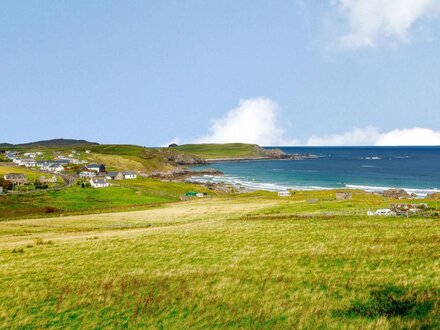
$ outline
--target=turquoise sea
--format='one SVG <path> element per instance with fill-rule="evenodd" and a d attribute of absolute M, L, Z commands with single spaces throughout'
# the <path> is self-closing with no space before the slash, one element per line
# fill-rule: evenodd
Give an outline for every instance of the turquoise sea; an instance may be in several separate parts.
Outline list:
<path fill-rule="evenodd" d="M 239 184 L 249 189 L 282 190 L 287 188 L 300 189 L 357 188 L 372 192 L 385 190 L 392 187 L 403 188 L 420 196 L 440 191 L 440 147 L 277 147 L 290 154 L 301 154 L 308 153 L 319 156 L 318 158 L 299 160 L 268 160 L 212 163 L 208 167 L 218 169 L 226 174 L 222 177 L 213 177 L 209 176 L 193 177 L 191 181 L 202 182 L 223 182 Z"/>

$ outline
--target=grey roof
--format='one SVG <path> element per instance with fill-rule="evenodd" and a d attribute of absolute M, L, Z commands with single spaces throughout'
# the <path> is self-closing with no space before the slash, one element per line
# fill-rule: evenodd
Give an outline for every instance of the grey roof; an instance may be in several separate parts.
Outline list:
<path fill-rule="evenodd" d="M 107 172 L 107 176 L 111 177 L 115 177 L 120 173 L 122 172 Z"/>
<path fill-rule="evenodd" d="M 12 179 L 25 179 L 27 178 L 25 174 L 9 173 L 11 174 L 7 174 L 3 177 L 7 180 Z"/>

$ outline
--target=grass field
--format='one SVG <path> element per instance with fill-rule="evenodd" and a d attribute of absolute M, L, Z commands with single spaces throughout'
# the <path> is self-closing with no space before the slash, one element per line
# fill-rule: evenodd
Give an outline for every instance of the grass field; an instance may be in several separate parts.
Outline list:
<path fill-rule="evenodd" d="M 269 193 L 256 193 L 169 204 L 143 211 L 0 222 L 0 328 L 78 328 L 85 329 L 108 328 L 222 328 L 374 329 L 420 328 L 433 329 L 440 327 L 440 218 L 411 218 L 328 215 L 330 210 L 346 210 L 351 204 L 362 208 L 387 202 L 367 194 L 357 194 L 352 201 L 332 201 L 326 192 L 299 192 L 290 198 L 283 199 Z M 317 203 L 307 203 L 311 196 L 322 201 Z M 145 182 L 132 182 L 137 185 L 149 185 Z"/>
<path fill-rule="evenodd" d="M 262 149 L 257 145 L 252 144 L 234 143 L 228 143 L 226 144 L 189 144 L 183 145 L 176 147 L 171 148 L 179 151 L 198 156 L 205 159 L 226 158 L 254 157 L 263 156 Z"/>
<path fill-rule="evenodd" d="M 162 181 L 144 178 L 139 178 L 135 180 L 131 180 L 115 181 L 111 183 L 115 186 L 100 189 L 82 188 L 79 186 L 53 191 L 40 191 L 29 194 L 0 196 L 0 220 L 15 218 L 53 216 L 61 214 L 66 215 L 73 213 L 84 213 L 111 212 L 143 207 L 151 205 L 178 201 L 183 194 L 187 191 L 193 191 L 206 192 L 212 195 L 214 193 L 203 187 L 185 183 L 162 182 Z"/>

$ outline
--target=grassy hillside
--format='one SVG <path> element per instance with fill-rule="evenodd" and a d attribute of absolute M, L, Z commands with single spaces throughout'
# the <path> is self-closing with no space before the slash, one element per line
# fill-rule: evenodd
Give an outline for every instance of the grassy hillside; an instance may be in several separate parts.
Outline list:
<path fill-rule="evenodd" d="M 229 143 L 225 144 L 188 144 L 170 148 L 195 155 L 206 159 L 221 158 L 228 158 L 251 157 L 258 157 L 264 155 L 262 148 L 257 145 L 253 144 L 233 143 Z"/>
<path fill-rule="evenodd" d="M 272 194 L 256 193 L 234 199 L 214 199 L 172 204 L 159 209 L 122 213 L 0 222 L 0 328 L 196 328 L 339 329 L 343 328 L 362 329 L 438 328 L 440 324 L 440 263 L 439 219 L 419 218 L 382 218 L 359 216 L 326 216 L 298 217 L 307 202 L 300 199 L 278 199 Z M 321 204 L 312 204 L 317 210 Z M 277 215 L 276 210 L 285 210 Z"/>

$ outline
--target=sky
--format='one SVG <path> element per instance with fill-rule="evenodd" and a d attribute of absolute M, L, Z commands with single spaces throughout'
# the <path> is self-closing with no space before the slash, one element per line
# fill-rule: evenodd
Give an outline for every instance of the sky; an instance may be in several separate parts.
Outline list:
<path fill-rule="evenodd" d="M 56 138 L 73 138 L 106 143 L 127 143 L 148 146 L 161 146 L 169 143 L 230 142 L 246 142 L 264 145 L 440 145 L 440 0 L 326 0 L 318 1 L 296 0 L 234 0 L 212 1 L 201 0 L 93 1 L 12 1 L 4 0 L 0 14 L 0 142 L 19 143 Z"/>

